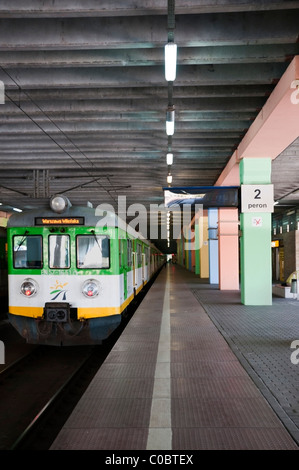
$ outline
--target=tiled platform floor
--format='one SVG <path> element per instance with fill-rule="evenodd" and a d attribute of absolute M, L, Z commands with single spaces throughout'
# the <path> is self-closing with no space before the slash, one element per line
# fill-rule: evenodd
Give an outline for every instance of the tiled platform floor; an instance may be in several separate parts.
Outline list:
<path fill-rule="evenodd" d="M 299 395 L 298 366 L 290 362 L 291 340 L 299 338 L 299 303 L 285 299 L 274 299 L 272 307 L 247 307 L 240 304 L 240 292 L 221 292 L 179 266 L 169 265 L 160 274 L 120 338 L 54 442 L 51 449 L 69 450 L 73 449 L 136 450 L 298 450 L 299 437 L 297 412 Z"/>

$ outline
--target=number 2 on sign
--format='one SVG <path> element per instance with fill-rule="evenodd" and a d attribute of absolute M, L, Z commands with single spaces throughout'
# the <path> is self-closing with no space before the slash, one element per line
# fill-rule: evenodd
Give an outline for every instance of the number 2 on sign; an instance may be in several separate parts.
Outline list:
<path fill-rule="evenodd" d="M 260 193 L 261 195 L 261 190 L 259 189 L 255 189 L 254 192 L 255 193 L 257 194 L 254 196 L 254 199 L 261 199 Z"/>

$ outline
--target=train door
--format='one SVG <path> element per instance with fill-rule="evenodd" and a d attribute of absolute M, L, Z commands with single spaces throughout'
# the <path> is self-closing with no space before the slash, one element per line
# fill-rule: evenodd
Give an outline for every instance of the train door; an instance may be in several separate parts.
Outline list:
<path fill-rule="evenodd" d="M 133 286 L 134 290 L 136 290 L 137 284 L 137 265 L 138 267 L 137 260 L 137 254 L 136 252 L 132 252 L 133 270 Z"/>
<path fill-rule="evenodd" d="M 142 281 L 143 283 L 146 279 L 146 254 L 144 253 L 142 253 Z"/>
<path fill-rule="evenodd" d="M 126 241 L 127 240 L 119 239 L 119 260 L 120 274 L 122 274 L 123 280 L 123 287 L 122 285 L 123 291 L 123 300 L 127 299 L 128 294 L 127 289 L 127 274 L 126 270 L 127 262 L 127 254 L 125 249 L 125 245 Z"/>
<path fill-rule="evenodd" d="M 153 253 L 151 256 L 151 275 L 153 275 L 155 271 L 155 257 Z"/>
<path fill-rule="evenodd" d="M 132 251 L 133 253 L 132 246 L 132 240 L 128 238 L 127 241 L 127 264 L 126 268 L 127 272 L 126 279 L 127 277 L 127 289 L 128 297 L 129 297 L 133 294 L 134 290 L 133 277 L 133 256 Z"/>

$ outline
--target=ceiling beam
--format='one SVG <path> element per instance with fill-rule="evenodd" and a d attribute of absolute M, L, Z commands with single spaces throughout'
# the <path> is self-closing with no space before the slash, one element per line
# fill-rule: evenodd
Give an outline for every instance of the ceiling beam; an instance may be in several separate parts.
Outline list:
<path fill-rule="evenodd" d="M 150 67 L 136 67 L 111 69 L 83 68 L 59 69 L 55 68 L 47 69 L 24 69 L 0 70 L 0 79 L 4 84 L 6 90 L 20 86 L 24 91 L 28 88 L 61 88 L 116 87 L 147 87 L 149 79 L 153 86 L 165 86 L 165 100 L 167 106 L 167 90 L 165 83 L 163 67 L 157 66 Z M 284 63 L 275 63 L 271 64 L 256 64 L 254 68 L 249 64 L 229 64 L 182 66 L 178 69 L 176 82 L 177 86 L 216 85 L 254 85 L 273 84 L 273 80 L 279 79 L 286 69 L 288 64 Z M 173 92 L 175 98 L 175 86 Z"/>
<path fill-rule="evenodd" d="M 154 49 L 146 48 L 128 49 L 90 50 L 73 50 L 67 51 L 63 50 L 31 51 L 0 51 L 0 62 L 2 67 L 7 68 L 24 68 L 75 67 L 114 67 L 135 66 L 164 65 L 164 47 L 158 47 Z M 185 47 L 179 46 L 179 52 L 177 63 L 179 65 L 219 64 L 228 62 L 233 63 L 250 63 L 283 62 L 287 61 L 289 57 L 295 54 L 298 49 L 296 44 L 264 44 L 260 45 L 250 45 L 242 46 L 238 45 L 197 47 Z"/>
<path fill-rule="evenodd" d="M 15 51 L 34 50 L 70 50 L 83 49 L 94 50 L 105 49 L 148 48 L 162 47 L 166 41 L 166 18 L 161 16 L 140 16 L 142 17 L 78 18 L 51 19 L 47 18 L 31 19 L 22 18 L 18 19 L 0 19 L 0 51 L 11 50 Z M 175 31 L 176 41 L 180 47 L 219 46 L 270 44 L 283 44 L 296 43 L 298 36 L 298 10 L 284 10 L 280 11 L 279 16 L 275 11 L 237 12 L 220 14 L 214 13 L 203 15 L 190 14 L 181 16 L 176 15 L 176 27 Z M 84 35 L 77 32 L 84 31 Z"/>
<path fill-rule="evenodd" d="M 166 9 L 165 0 L 138 0 L 138 9 L 136 5 L 136 0 L 122 0 L 121 4 L 118 0 L 83 0 L 73 0 L 71 6 L 68 1 L 64 0 L 57 2 L 45 1 L 41 3 L 34 0 L 26 0 L 25 4 L 23 0 L 2 0 L 0 6 L 0 17 L 5 18 L 28 18 L 59 17 L 61 18 L 99 16 L 103 17 L 112 16 L 132 16 L 165 15 Z M 190 0 L 186 1 L 176 0 L 176 14 L 189 14 L 219 12 L 266 10 L 294 9 L 299 7 L 299 2 L 295 0 L 285 0 L 283 3 L 277 0 L 264 1 L 256 0 L 245 0 L 238 2 L 231 0 L 200 0 Z"/>
<path fill-rule="evenodd" d="M 120 100 L 124 99 L 123 89 L 119 87 L 101 87 L 76 88 L 70 89 L 66 88 L 60 89 L 38 89 L 26 88 L 26 92 L 22 92 L 19 88 L 10 89 L 6 89 L 7 96 L 15 101 L 46 100 L 51 102 L 55 100 L 67 100 L 71 101 L 80 100 L 90 101 L 115 99 Z M 270 95 L 274 88 L 274 84 L 240 84 L 236 85 L 222 84 L 221 87 L 214 85 L 204 85 L 200 84 L 192 86 L 188 84 L 185 86 L 174 86 L 174 90 L 176 99 L 186 99 L 190 100 L 213 98 L 218 99 L 222 97 L 236 99 L 242 97 L 242 102 L 245 97 L 251 98 L 254 97 L 266 97 Z M 165 99 L 166 86 L 164 82 L 163 86 L 148 87 L 148 83 L 145 87 L 126 87 L 126 91 L 125 95 L 126 99 L 134 99 L 138 107 L 137 100 L 150 100 Z"/>

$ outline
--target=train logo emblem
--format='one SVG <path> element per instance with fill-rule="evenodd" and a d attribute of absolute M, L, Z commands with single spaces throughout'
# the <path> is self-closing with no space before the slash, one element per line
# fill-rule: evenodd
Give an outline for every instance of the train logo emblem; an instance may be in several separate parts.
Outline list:
<path fill-rule="evenodd" d="M 49 288 L 54 289 L 50 292 L 50 296 L 51 295 L 55 294 L 53 298 L 51 298 L 51 300 L 55 300 L 60 296 L 61 300 L 66 300 L 66 296 L 67 290 L 64 289 L 64 288 L 68 283 L 68 282 L 61 284 L 57 279 L 56 282 L 55 286 Z"/>

